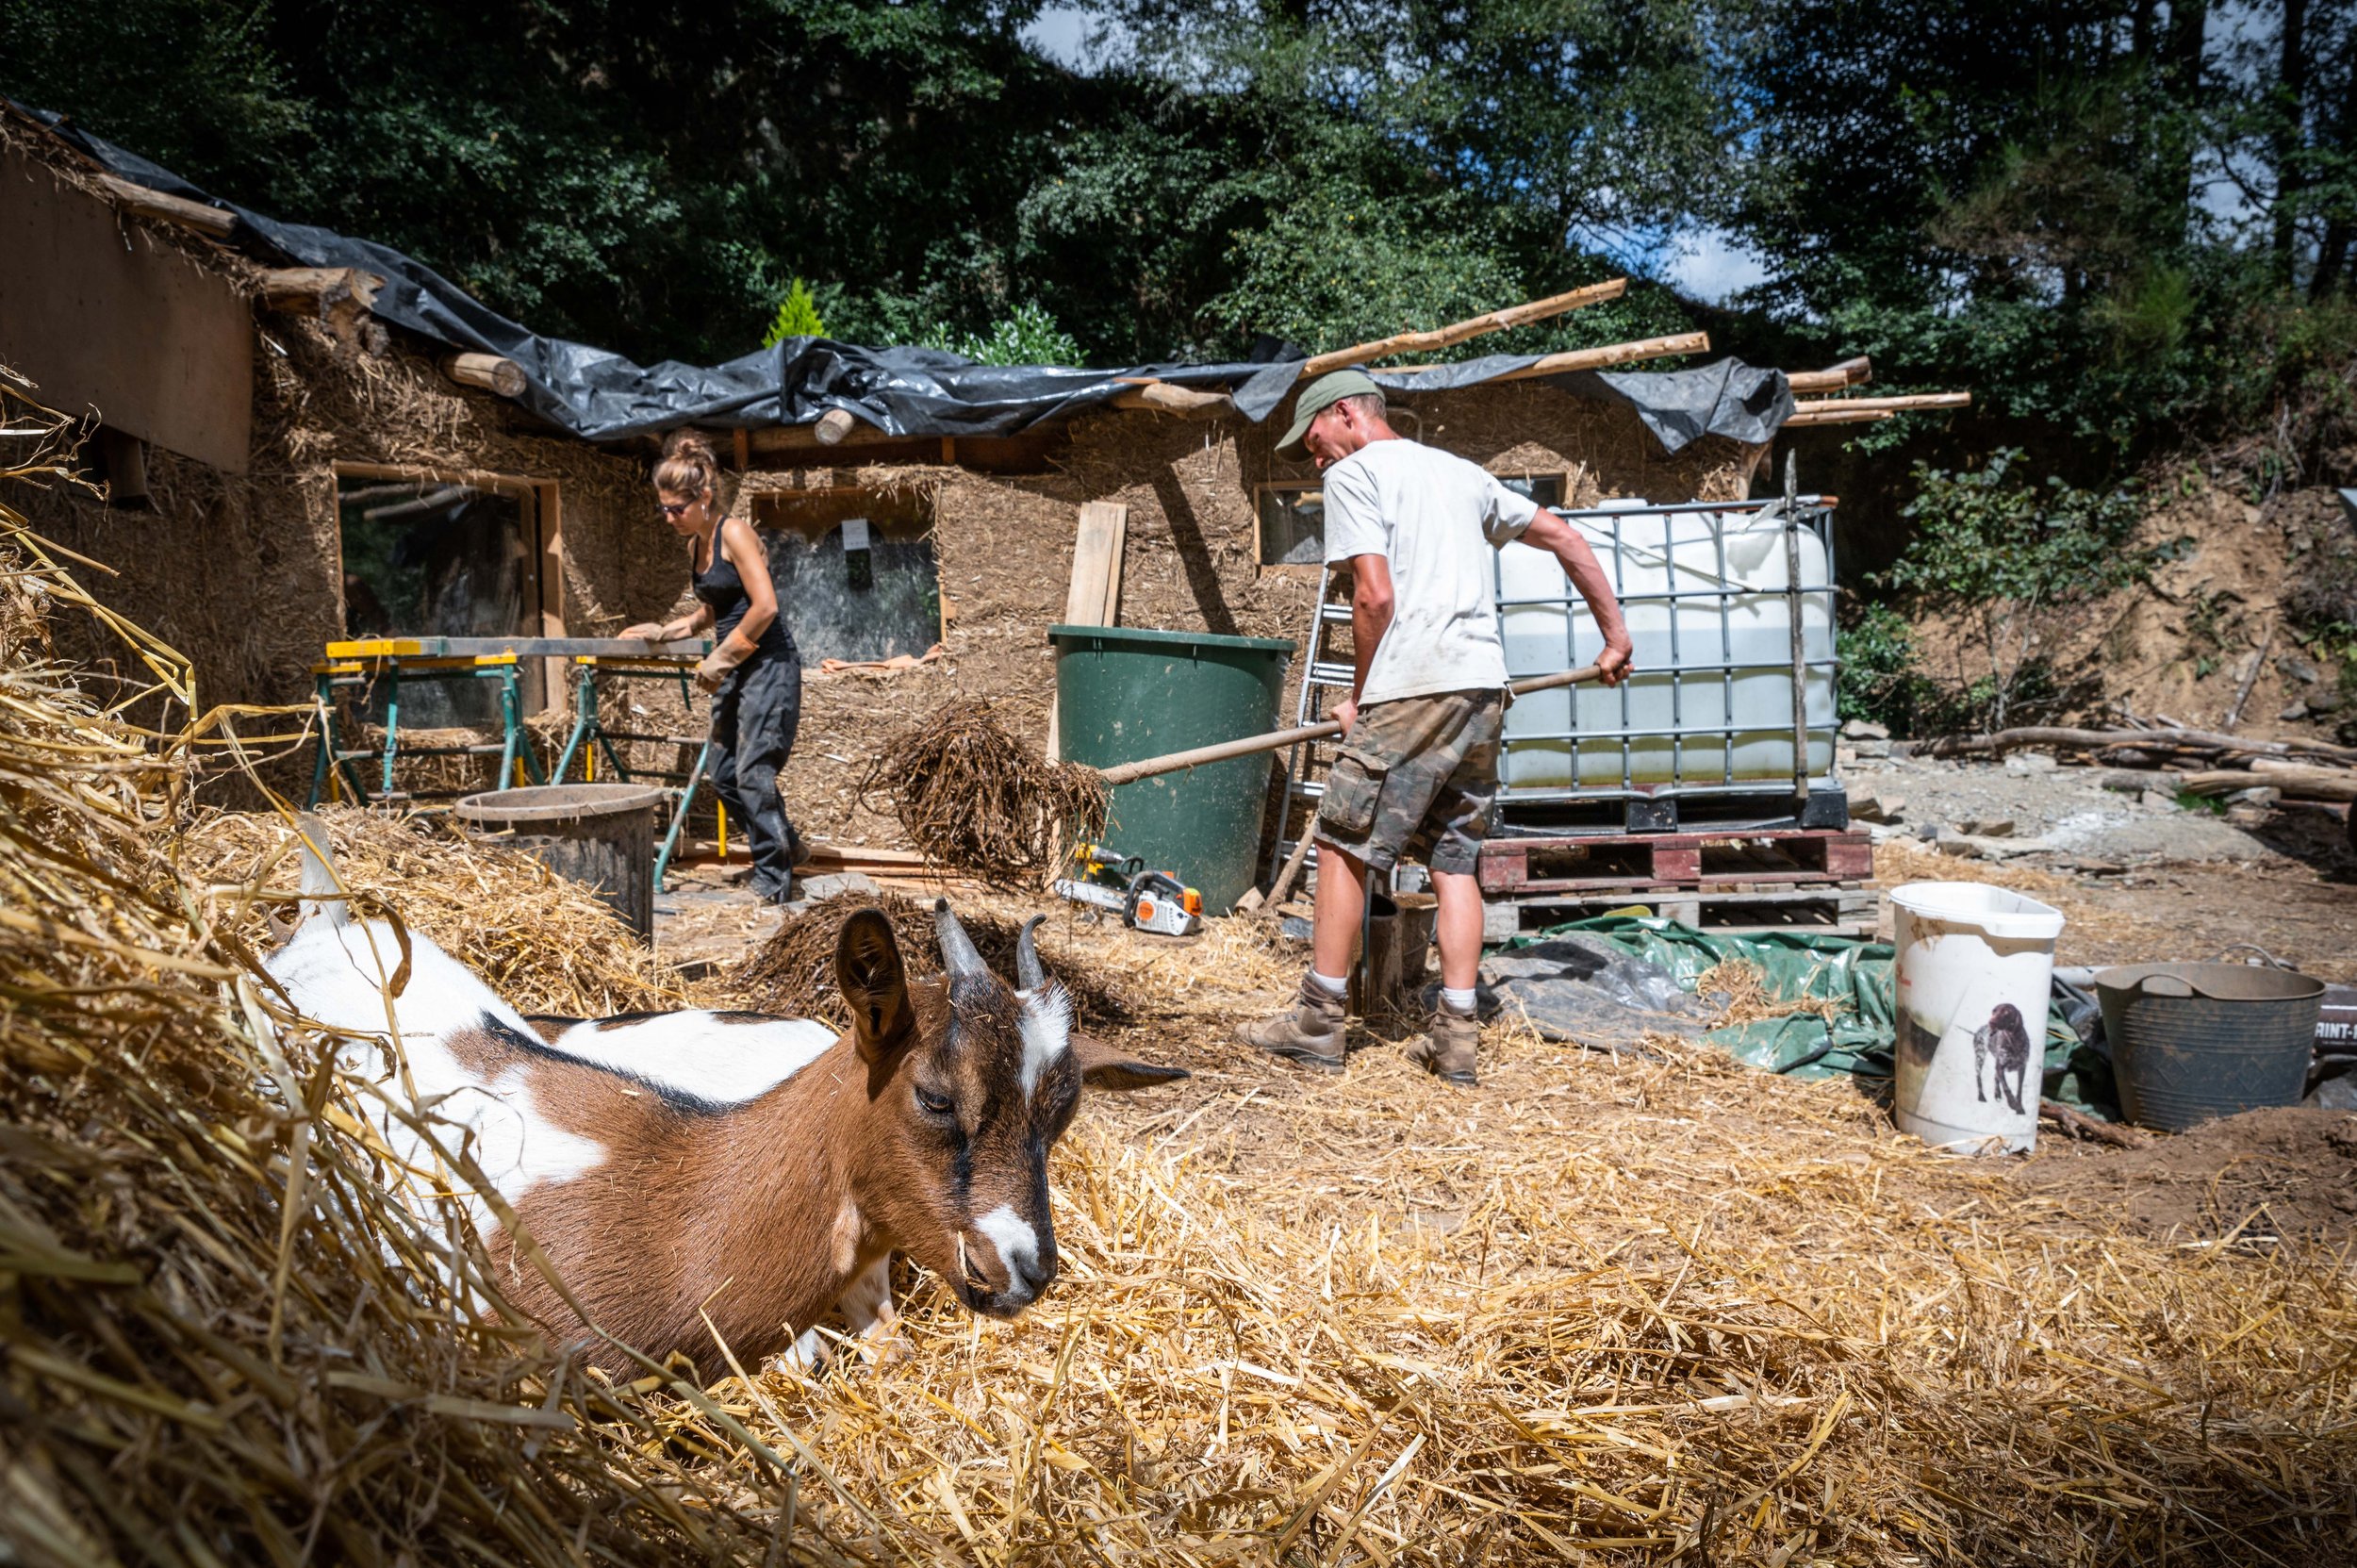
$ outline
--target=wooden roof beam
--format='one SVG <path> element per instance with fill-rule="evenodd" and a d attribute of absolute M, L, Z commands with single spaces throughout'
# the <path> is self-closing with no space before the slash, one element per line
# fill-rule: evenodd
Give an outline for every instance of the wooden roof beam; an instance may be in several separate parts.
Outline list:
<path fill-rule="evenodd" d="M 1938 408 L 1960 408 L 1971 405 L 1971 394 L 1968 392 L 1943 392 L 1872 398 L 1826 400 L 1795 403 L 1795 417 L 1804 414 L 1822 414 L 1832 410 L 1854 411 L 1902 412 Z"/>
<path fill-rule="evenodd" d="M 1820 371 L 1788 372 L 1787 378 L 1791 390 L 1797 395 L 1840 391 L 1849 388 L 1865 384 L 1871 379 L 1871 360 L 1866 356 L 1858 356 Z"/>
<path fill-rule="evenodd" d="M 1498 381 L 1510 381 L 1580 371 L 1599 370 L 1654 358 L 1709 352 L 1708 334 L 1696 331 L 1549 355 L 1524 368 L 1492 379 Z M 1439 364 L 1409 367 L 1379 367 L 1375 374 L 1405 374 L 1440 369 Z"/>
<path fill-rule="evenodd" d="M 1553 318 L 1583 306 L 1617 298 L 1625 292 L 1627 280 L 1623 277 L 1500 310 L 1435 329 L 1405 333 L 1318 355 L 1305 362 L 1298 378 L 1305 381 L 1334 371 L 1404 354 L 1426 353 L 1451 346 L 1473 338 Z"/>
<path fill-rule="evenodd" d="M 137 216 L 157 220 L 201 232 L 215 239 L 226 239 L 234 229 L 237 221 L 235 213 L 147 189 L 114 175 L 101 173 L 97 179 L 119 207 Z"/>

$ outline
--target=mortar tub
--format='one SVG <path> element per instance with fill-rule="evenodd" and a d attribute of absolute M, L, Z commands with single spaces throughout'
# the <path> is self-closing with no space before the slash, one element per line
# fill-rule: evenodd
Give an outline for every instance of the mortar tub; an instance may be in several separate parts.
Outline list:
<path fill-rule="evenodd" d="M 586 884 L 644 941 L 651 941 L 653 907 L 652 877 L 656 814 L 668 793 L 661 788 L 627 784 L 577 784 L 518 788 L 472 795 L 454 802 L 454 815 L 486 842 L 522 850 L 564 878 Z"/>
<path fill-rule="evenodd" d="M 2224 962 L 2148 964 L 2102 969 L 2094 977 L 2123 1111 L 2133 1123 L 2172 1132 L 2241 1111 L 2299 1103 L 2316 1040 L 2325 982 L 2286 969 Z"/>

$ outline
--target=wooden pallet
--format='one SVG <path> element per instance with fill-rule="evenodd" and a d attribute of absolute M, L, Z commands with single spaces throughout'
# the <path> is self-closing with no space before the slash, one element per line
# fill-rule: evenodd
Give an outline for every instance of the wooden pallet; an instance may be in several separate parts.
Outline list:
<path fill-rule="evenodd" d="M 1521 932 L 1633 907 L 1695 929 L 1733 934 L 1772 930 L 1802 929 L 1822 933 L 1870 938 L 1876 934 L 1880 896 L 1854 881 L 1833 883 L 1738 886 L 1731 888 L 1659 888 L 1644 891 L 1595 891 L 1532 895 L 1522 900 L 1484 901 L 1484 942 L 1500 942 Z"/>
<path fill-rule="evenodd" d="M 1758 830 L 1737 834 L 1640 834 L 1556 837 L 1494 838 L 1483 844 L 1476 871 L 1485 896 L 1519 902 L 1540 895 L 1712 893 L 1860 881 L 1872 877 L 1872 843 L 1865 832 L 1816 830 Z"/>

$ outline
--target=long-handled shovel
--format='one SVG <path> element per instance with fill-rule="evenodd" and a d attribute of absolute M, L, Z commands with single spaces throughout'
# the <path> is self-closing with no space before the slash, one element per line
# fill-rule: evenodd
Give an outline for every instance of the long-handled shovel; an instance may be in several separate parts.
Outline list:
<path fill-rule="evenodd" d="M 1340 721 L 1327 721 L 1215 744 L 1157 757 L 1117 765 L 1101 770 L 1102 781 L 1110 787 L 1158 775 L 1341 734 Z M 1257 908 L 1263 902 L 1281 902 L 1304 863 L 1312 835 L 1306 826 L 1297 844 L 1266 896 L 1249 892 L 1240 907 Z M 1600 678 L 1601 670 L 1593 665 L 1576 669 L 1530 678 L 1511 684 L 1508 688 L 1515 697 L 1566 687 Z"/>

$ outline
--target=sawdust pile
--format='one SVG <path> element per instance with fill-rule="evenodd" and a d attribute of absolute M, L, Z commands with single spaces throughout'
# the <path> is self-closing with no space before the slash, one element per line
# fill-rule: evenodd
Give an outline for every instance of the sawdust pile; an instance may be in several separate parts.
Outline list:
<path fill-rule="evenodd" d="M 954 701 L 886 741 L 876 751 L 859 786 L 862 797 L 884 796 L 914 847 L 938 864 L 1007 879 L 1032 877 L 1053 868 L 1065 843 L 1103 833 L 1109 794 L 1096 769 L 1078 764 L 1048 762 L 1018 743 L 996 719 L 989 702 Z"/>
<path fill-rule="evenodd" d="M 881 908 L 890 920 L 910 971 L 924 978 L 941 973 L 933 904 L 892 893 L 843 893 L 812 902 L 806 910 L 785 916 L 775 934 L 721 982 L 735 1004 L 754 1011 L 849 1022 L 834 982 L 834 949 L 845 918 L 861 908 Z M 1036 940 L 1044 966 L 1072 994 L 1083 1021 L 1099 1025 L 1129 1021 L 1136 1012 L 1126 989 L 1078 954 L 1059 948 L 1053 923 L 1041 929 Z M 953 905 L 976 948 L 995 972 L 1012 982 L 1020 919 Z"/>

